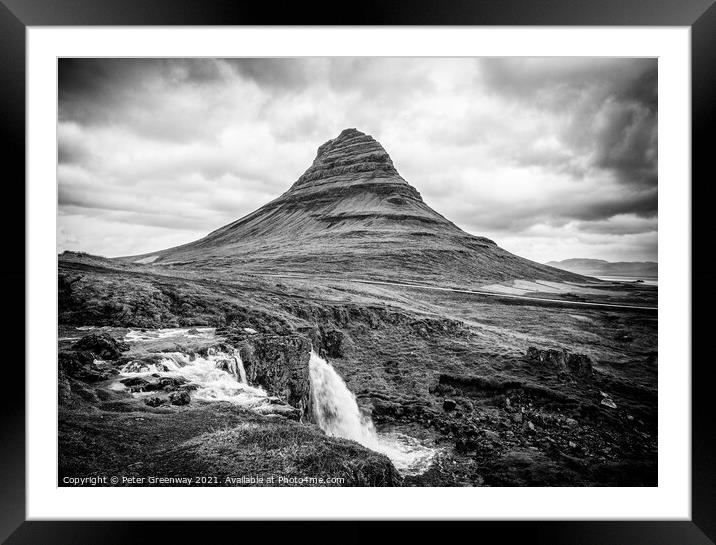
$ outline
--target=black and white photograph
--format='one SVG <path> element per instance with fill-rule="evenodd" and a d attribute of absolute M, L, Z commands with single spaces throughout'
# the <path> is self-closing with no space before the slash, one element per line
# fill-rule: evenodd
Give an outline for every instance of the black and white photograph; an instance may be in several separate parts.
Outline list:
<path fill-rule="evenodd" d="M 372 57 L 142 58 L 57 58 L 58 486 L 197 487 L 658 487 L 658 59 L 650 57 Z"/>

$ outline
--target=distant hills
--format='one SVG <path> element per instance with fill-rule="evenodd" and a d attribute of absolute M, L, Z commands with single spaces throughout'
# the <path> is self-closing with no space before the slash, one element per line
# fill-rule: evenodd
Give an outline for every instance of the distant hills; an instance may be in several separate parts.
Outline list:
<path fill-rule="evenodd" d="M 573 258 L 560 261 L 549 261 L 546 265 L 568 271 L 583 275 L 594 276 L 616 276 L 658 278 L 658 263 L 654 262 L 609 262 L 604 260 L 580 258 Z"/>
<path fill-rule="evenodd" d="M 467 233 L 427 205 L 417 190 L 400 176 L 387 152 L 375 139 L 355 129 L 347 129 L 320 146 L 313 164 L 285 193 L 250 214 L 214 231 L 201 239 L 187 244 L 142 255 L 117 258 L 123 261 L 165 268 L 185 268 L 229 275 L 234 271 L 262 273 L 296 273 L 390 280 L 427 282 L 442 285 L 472 287 L 487 283 L 520 279 L 562 281 L 583 279 L 569 272 L 544 265 L 512 254 L 486 238 Z"/>

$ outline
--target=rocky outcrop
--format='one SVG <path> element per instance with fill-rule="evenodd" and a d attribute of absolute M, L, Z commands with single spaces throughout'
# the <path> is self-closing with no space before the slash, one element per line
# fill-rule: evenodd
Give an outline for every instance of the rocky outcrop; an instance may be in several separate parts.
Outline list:
<path fill-rule="evenodd" d="M 588 378 L 593 376 L 593 366 L 591 358 L 584 354 L 579 354 L 571 353 L 565 349 L 541 349 L 531 346 L 527 348 L 526 357 L 527 360 L 549 369 L 551 369 L 559 373 L 570 373 L 583 378 Z"/>
<path fill-rule="evenodd" d="M 303 417 L 310 417 L 310 394 L 309 363 L 311 343 L 306 337 L 299 335 L 280 336 L 256 334 L 251 336 L 242 342 L 239 349 L 249 384 L 263 388 L 269 395 L 278 397 L 283 401 L 298 409 Z"/>
<path fill-rule="evenodd" d="M 329 329 L 323 331 L 321 337 L 325 355 L 330 358 L 342 358 L 353 350 L 353 343 L 349 336 L 344 331 L 337 329 Z"/>
<path fill-rule="evenodd" d="M 85 382 L 97 382 L 106 380 L 118 374 L 117 370 L 110 366 L 102 363 L 95 364 L 95 358 L 93 353 L 88 351 L 62 351 L 58 353 L 58 364 L 60 374 L 69 377 Z"/>
<path fill-rule="evenodd" d="M 88 367 L 92 365 L 94 360 L 94 356 L 91 352 L 85 351 L 62 351 L 58 353 L 58 363 L 59 369 L 68 375 L 73 377 L 77 375 L 84 367 Z"/>
<path fill-rule="evenodd" d="M 92 333 L 83 337 L 72 346 L 73 350 L 85 351 L 89 352 L 97 356 L 97 358 L 105 360 L 111 360 L 118 359 L 122 353 L 129 350 L 129 346 L 125 342 L 118 341 L 106 333 Z"/>
<path fill-rule="evenodd" d="M 300 326 L 296 328 L 298 333 L 305 336 L 310 340 L 314 350 L 322 357 L 326 358 L 342 358 L 352 353 L 355 347 L 353 341 L 347 333 L 341 329 L 322 325 L 313 325 L 309 326 Z"/>
<path fill-rule="evenodd" d="M 58 400 L 59 404 L 71 403 L 75 400 L 80 399 L 94 404 L 99 401 L 94 386 L 98 383 L 114 378 L 119 372 L 108 363 L 95 360 L 92 352 L 82 351 L 60 351 L 58 355 Z"/>
<path fill-rule="evenodd" d="M 463 335 L 468 333 L 468 329 L 463 322 L 454 319 L 423 316 L 419 318 L 414 314 L 392 306 L 384 305 L 362 305 L 353 303 L 337 304 L 323 304 L 292 301 L 283 307 L 286 311 L 300 319 L 317 325 L 297 328 L 299 332 L 309 335 L 315 346 L 323 346 L 325 337 L 344 334 L 342 341 L 346 341 L 345 330 L 360 324 L 365 325 L 371 329 L 377 329 L 388 325 L 408 327 L 421 336 L 440 335 Z"/>
<path fill-rule="evenodd" d="M 567 351 L 563 349 L 539 349 L 530 345 L 526 352 L 526 358 L 530 361 L 538 364 L 546 368 L 552 369 L 559 372 L 566 370 Z"/>

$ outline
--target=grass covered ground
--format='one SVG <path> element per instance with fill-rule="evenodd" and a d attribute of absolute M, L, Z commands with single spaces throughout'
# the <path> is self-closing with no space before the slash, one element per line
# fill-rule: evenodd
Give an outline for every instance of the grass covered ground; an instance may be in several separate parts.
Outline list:
<path fill-rule="evenodd" d="M 226 329 L 249 327 L 265 334 L 304 334 L 324 353 L 357 396 L 359 404 L 381 429 L 401 431 L 435 446 L 440 451 L 430 471 L 400 480 L 388 459 L 351 442 L 328 438 L 315 425 L 256 415 L 222 403 L 151 409 L 142 403 L 104 392 L 98 398 L 93 386 L 75 384 L 72 401 L 60 406 L 60 477 L 87 471 L 143 476 L 210 472 L 224 479 L 230 475 L 309 474 L 346 478 L 344 485 L 480 486 L 576 486 L 655 485 L 657 476 L 657 312 L 535 304 L 405 287 L 247 275 L 221 279 L 152 267 L 129 266 L 101 260 L 60 261 L 60 323 L 66 325 L 105 325 L 140 328 L 211 325 Z M 590 357 L 594 367 L 593 377 L 582 377 L 538 365 L 524 356 L 531 345 L 541 349 L 564 349 Z M 601 300 L 656 304 L 656 288 L 627 285 L 616 297 L 610 284 Z"/>
<path fill-rule="evenodd" d="M 136 486 L 172 485 L 171 477 L 192 478 L 194 486 L 392 486 L 400 484 L 401 479 L 387 458 L 349 441 L 328 437 L 314 425 L 299 423 L 279 417 L 263 417 L 224 402 L 196 403 L 186 407 L 151 408 L 133 398 L 90 405 L 83 402 L 61 408 L 59 423 L 59 483 L 64 484 L 65 478 L 90 475 L 119 476 L 119 485 Z M 151 478 L 164 479 L 155 482 Z"/>

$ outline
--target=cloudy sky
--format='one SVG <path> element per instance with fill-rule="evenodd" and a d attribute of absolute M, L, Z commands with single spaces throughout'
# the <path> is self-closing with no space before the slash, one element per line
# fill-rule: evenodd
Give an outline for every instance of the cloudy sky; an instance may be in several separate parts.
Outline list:
<path fill-rule="evenodd" d="M 470 233 L 489 237 L 510 251 L 537 261 L 582 257 L 616 260 L 657 260 L 657 63 L 651 59 L 539 58 L 476 59 L 305 58 L 299 59 L 63 59 L 59 61 L 58 185 L 58 250 L 79 250 L 106 256 L 139 254 L 189 242 L 248 213 L 283 193 L 311 163 L 319 145 L 351 126 L 374 136 L 386 148 L 400 174 L 418 190 L 429 205 Z"/>

